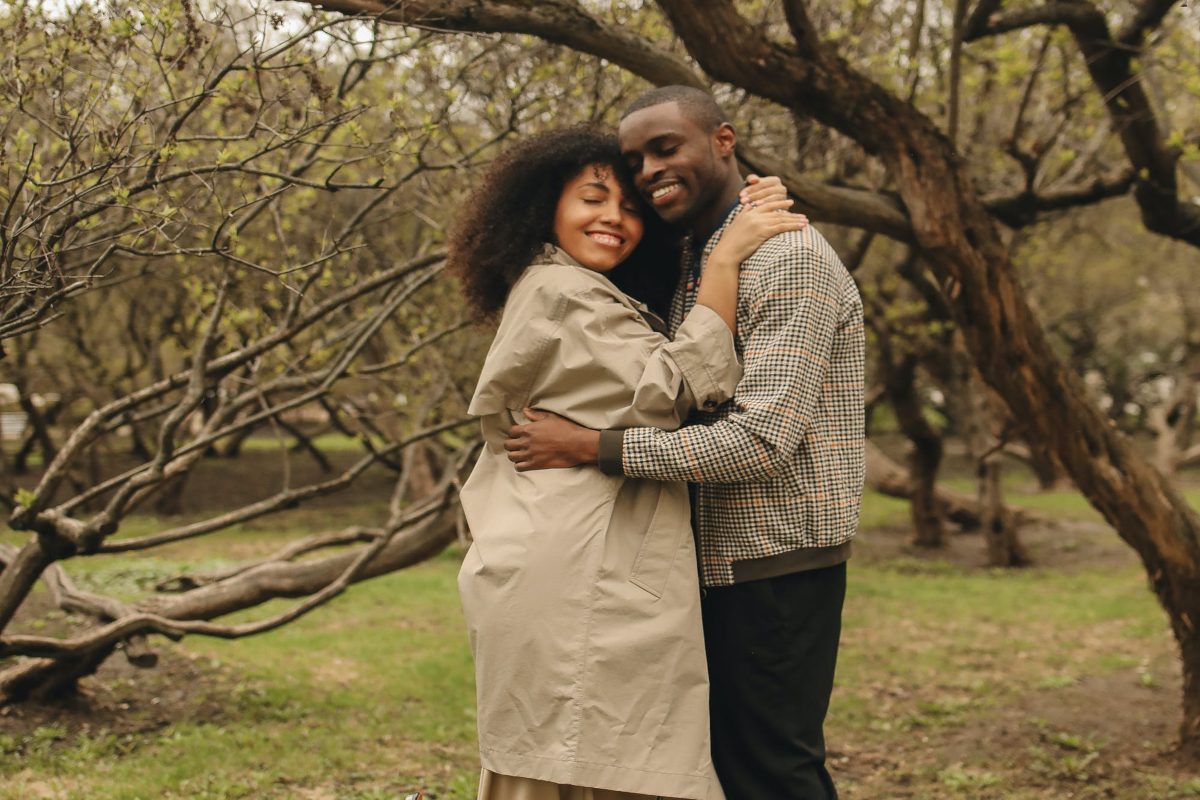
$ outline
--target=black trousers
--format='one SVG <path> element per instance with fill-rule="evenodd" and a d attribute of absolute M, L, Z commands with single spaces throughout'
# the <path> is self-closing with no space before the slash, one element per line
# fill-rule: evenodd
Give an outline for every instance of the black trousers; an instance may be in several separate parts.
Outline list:
<path fill-rule="evenodd" d="M 705 638 L 711 685 L 712 754 L 716 771 L 729 800 L 836 800 L 837 794 L 825 764 L 823 725 L 832 691 L 846 586 L 846 563 L 835 566 L 706 590 L 702 603 Z"/>

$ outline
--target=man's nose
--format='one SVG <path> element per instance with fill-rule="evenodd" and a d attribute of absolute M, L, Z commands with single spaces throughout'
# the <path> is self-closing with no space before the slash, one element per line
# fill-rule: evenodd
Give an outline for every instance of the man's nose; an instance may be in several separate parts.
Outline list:
<path fill-rule="evenodd" d="M 663 168 L 661 164 L 656 158 L 650 157 L 644 157 L 641 166 L 641 176 L 643 181 L 648 184 L 654 182 L 663 173 Z"/>

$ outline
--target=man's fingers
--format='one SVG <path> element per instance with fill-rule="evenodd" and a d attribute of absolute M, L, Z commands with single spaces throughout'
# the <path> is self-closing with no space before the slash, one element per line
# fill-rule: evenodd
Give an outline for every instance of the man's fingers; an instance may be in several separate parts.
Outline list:
<path fill-rule="evenodd" d="M 536 421 L 544 419 L 549 416 L 549 413 L 540 411 L 530 408 L 524 408 L 523 413 L 526 418 L 532 421 Z"/>
<path fill-rule="evenodd" d="M 504 448 L 511 452 L 524 449 L 526 445 L 523 440 L 511 438 L 507 438 L 504 443 Z"/>

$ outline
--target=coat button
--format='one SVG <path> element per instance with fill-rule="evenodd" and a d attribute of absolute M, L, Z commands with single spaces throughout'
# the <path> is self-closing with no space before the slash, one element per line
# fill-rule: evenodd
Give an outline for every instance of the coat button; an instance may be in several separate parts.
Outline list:
<path fill-rule="evenodd" d="M 715 409 L 718 405 L 717 401 L 710 399 L 704 401 L 702 405 L 703 409 L 710 410 Z"/>

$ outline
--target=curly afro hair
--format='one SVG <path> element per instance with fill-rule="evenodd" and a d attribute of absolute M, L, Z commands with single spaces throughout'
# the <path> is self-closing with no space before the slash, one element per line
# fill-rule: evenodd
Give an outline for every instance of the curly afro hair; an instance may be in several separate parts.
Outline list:
<path fill-rule="evenodd" d="M 525 137 L 505 149 L 492 163 L 481 184 L 467 202 L 450 233 L 447 248 L 447 269 L 459 278 L 464 292 L 479 320 L 493 319 L 504 306 L 509 290 L 547 242 L 555 243 L 553 227 L 557 206 L 564 187 L 590 165 L 611 168 L 628 196 L 643 206 L 644 236 L 628 259 L 607 275 L 625 293 L 648 304 L 658 314 L 665 315 L 679 275 L 679 237 L 649 208 L 645 206 L 634 188 L 615 137 L 591 125 L 580 125 Z"/>

